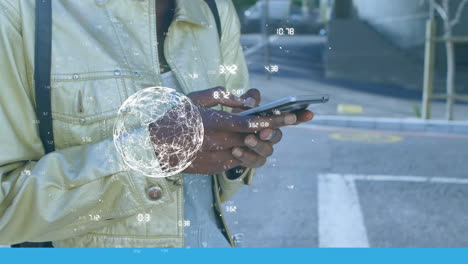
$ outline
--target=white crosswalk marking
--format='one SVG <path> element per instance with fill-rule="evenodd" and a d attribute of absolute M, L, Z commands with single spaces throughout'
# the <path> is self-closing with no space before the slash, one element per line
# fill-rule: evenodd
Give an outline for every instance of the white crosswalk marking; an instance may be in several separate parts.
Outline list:
<path fill-rule="evenodd" d="M 369 244 L 358 197 L 354 181 L 346 178 L 342 175 L 336 174 L 324 174 L 318 176 L 318 196 L 319 236 L 319 247 L 369 247 Z"/>
<path fill-rule="evenodd" d="M 433 177 L 413 176 L 377 175 L 346 174 L 322 174 L 318 176 L 318 187 L 319 247 L 370 247 L 357 192 L 355 185 L 355 181 L 404 182 L 438 184 L 457 184 L 468 185 L 468 179 L 464 178 Z"/>

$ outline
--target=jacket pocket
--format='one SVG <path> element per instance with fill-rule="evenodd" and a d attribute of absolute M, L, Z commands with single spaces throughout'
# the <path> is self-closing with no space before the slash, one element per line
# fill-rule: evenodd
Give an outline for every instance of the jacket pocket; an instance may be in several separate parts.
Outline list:
<path fill-rule="evenodd" d="M 114 72 L 106 73 L 80 73 L 67 75 L 52 75 L 53 79 L 51 87 L 52 111 L 54 126 L 54 136 L 57 149 L 99 142 L 112 136 L 112 130 L 118 110 L 125 100 L 134 89 L 127 89 L 127 86 L 131 85 L 132 81 L 130 77 L 122 76 L 116 76 Z"/>

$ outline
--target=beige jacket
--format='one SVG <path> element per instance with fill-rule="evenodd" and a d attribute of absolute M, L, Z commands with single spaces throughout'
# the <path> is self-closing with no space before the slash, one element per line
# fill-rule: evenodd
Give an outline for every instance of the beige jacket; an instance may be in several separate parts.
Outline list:
<path fill-rule="evenodd" d="M 0 8 L 0 244 L 11 244 L 26 241 L 53 241 L 55 247 L 183 247 L 183 188 L 181 175 L 165 178 L 149 178 L 127 168 L 115 148 L 112 139 L 113 126 L 119 107 L 130 95 L 143 88 L 161 85 L 157 48 L 155 0 L 53 0 L 52 111 L 56 150 L 46 156 L 37 131 L 33 74 L 34 70 L 34 0 L 1 0 Z M 223 85 L 230 91 L 249 88 L 248 74 L 240 43 L 239 22 L 231 0 L 217 0 L 222 25 L 223 39 L 219 40 L 213 15 L 203 0 L 177 0 L 175 20 L 171 26 L 165 44 L 165 55 L 185 93 Z M 248 170 L 237 180 L 228 180 L 224 174 L 214 176 L 216 207 L 221 212 L 220 203 L 228 199 L 245 183 L 250 184 L 254 170 Z M 147 191 L 155 186 L 163 190 L 160 198 L 152 200 Z M 237 74 L 220 71 L 220 65 L 237 65 Z"/>

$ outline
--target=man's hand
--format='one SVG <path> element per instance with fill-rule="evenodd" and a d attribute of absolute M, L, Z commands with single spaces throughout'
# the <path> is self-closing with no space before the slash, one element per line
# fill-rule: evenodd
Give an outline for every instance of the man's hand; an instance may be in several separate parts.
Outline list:
<path fill-rule="evenodd" d="M 211 174 L 220 173 L 232 168 L 240 166 L 252 168 L 257 168 L 262 166 L 273 152 L 273 145 L 281 141 L 282 133 L 278 128 L 285 126 L 312 119 L 313 115 L 310 111 L 303 111 L 297 114 L 283 114 L 275 116 L 258 117 L 254 116 L 241 116 L 223 111 L 214 110 L 209 108 L 219 105 L 240 109 L 247 109 L 257 105 L 260 101 L 260 93 L 256 90 L 249 90 L 241 99 L 231 95 L 227 99 L 222 96 L 213 96 L 215 92 L 219 94 L 225 90 L 221 87 L 210 89 L 192 93 L 187 96 L 198 106 L 203 121 L 204 131 L 204 143 L 192 164 L 184 172 L 198 174 Z M 151 129 L 152 126 L 163 126 L 170 127 L 175 117 L 167 117 L 150 126 L 150 134 L 152 139 L 171 139 L 171 133 L 166 133 L 161 129 Z M 177 160 L 170 160 L 170 164 L 177 164 Z"/>
<path fill-rule="evenodd" d="M 273 146 L 278 143 L 279 143 L 282 138 L 282 131 L 278 128 L 264 128 L 257 133 L 246 135 L 244 139 L 245 147 L 240 146 L 233 148 L 232 155 L 242 162 L 241 166 L 252 168 L 257 168 L 265 164 L 267 158 L 272 155 L 274 149 Z M 246 104 L 251 107 L 257 107 L 260 105 L 261 95 L 257 89 L 251 89 L 240 97 L 245 100 Z M 309 121 L 313 119 L 313 112 L 306 110 L 295 113 L 296 120 L 295 124 Z M 237 113 L 241 112 L 245 109 L 239 108 L 234 108 L 232 112 Z"/>

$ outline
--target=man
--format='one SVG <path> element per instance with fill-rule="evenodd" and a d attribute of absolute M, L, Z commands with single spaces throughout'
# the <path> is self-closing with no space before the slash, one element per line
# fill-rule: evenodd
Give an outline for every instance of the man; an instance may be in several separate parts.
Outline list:
<path fill-rule="evenodd" d="M 273 145 L 281 139 L 280 127 L 310 120 L 313 115 L 308 111 L 271 117 L 242 117 L 229 114 L 231 106 L 237 111 L 260 104 L 260 94 L 255 90 L 249 90 L 248 75 L 239 40 L 240 36 L 239 23 L 230 0 L 216 0 L 221 22 L 221 40 L 216 29 L 215 17 L 205 2 L 200 0 L 117 0 L 53 1 L 53 25 L 51 93 L 55 151 L 45 155 L 44 148 L 38 135 L 35 107 L 34 73 L 34 0 L 6 0 L 0 2 L 0 121 L 1 127 L 0 150 L 0 244 L 11 244 L 23 242 L 53 241 L 54 247 L 177 247 L 188 246 L 226 246 L 235 244 L 224 223 L 220 203 L 227 200 L 245 183 L 251 184 L 254 169 L 262 166 L 273 151 Z M 118 109 L 130 95 L 146 87 L 167 85 L 186 94 L 199 106 L 205 131 L 204 143 L 192 165 L 183 174 L 164 178 L 150 178 L 128 169 L 113 145 L 112 132 Z M 241 99 L 231 96 L 227 99 L 214 98 L 213 92 L 230 91 L 231 94 L 243 89 L 247 91 Z M 252 128 L 251 122 L 269 123 L 267 127 Z M 157 140 L 159 135 L 149 128 L 149 137 Z M 237 70 L 226 73 L 220 72 L 220 66 Z M 186 181 L 193 182 L 195 186 L 188 186 Z M 220 238 L 223 234 L 229 243 Z M 218 105 L 218 111 L 210 108 Z"/>

